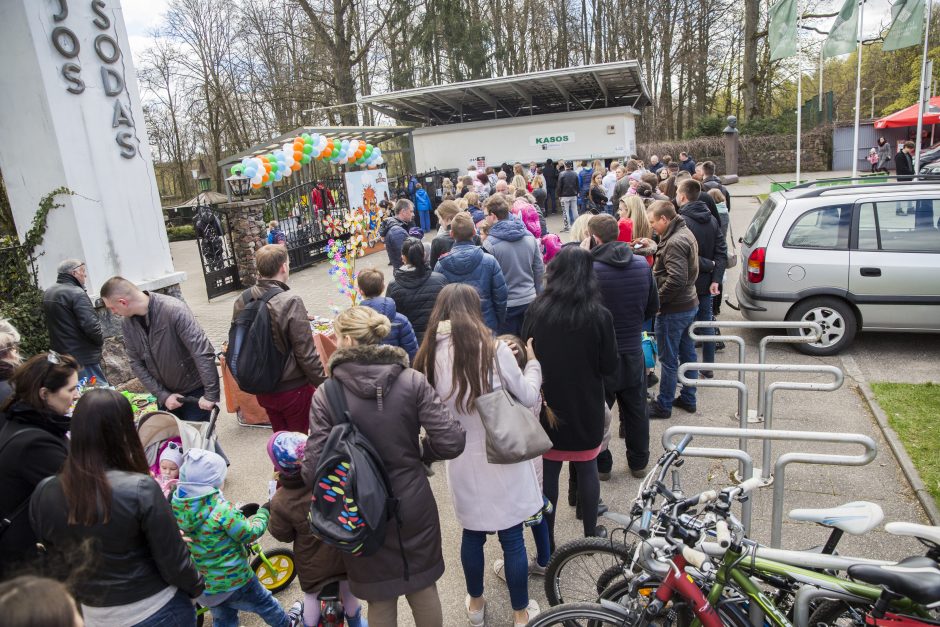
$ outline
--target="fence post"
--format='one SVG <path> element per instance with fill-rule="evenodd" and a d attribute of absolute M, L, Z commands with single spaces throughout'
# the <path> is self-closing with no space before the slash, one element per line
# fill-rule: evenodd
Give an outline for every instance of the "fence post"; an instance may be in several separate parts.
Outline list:
<path fill-rule="evenodd" d="M 266 244 L 263 212 L 266 200 L 247 200 L 222 204 L 217 207 L 227 214 L 232 237 L 233 252 L 235 257 L 239 278 L 243 287 L 253 286 L 257 281 L 257 269 L 255 263 L 255 251 Z"/>

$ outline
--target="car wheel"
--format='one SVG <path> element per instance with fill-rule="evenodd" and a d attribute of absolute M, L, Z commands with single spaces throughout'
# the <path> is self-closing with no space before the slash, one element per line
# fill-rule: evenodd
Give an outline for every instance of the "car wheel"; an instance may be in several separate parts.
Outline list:
<path fill-rule="evenodd" d="M 786 317 L 788 321 L 817 322 L 822 328 L 823 332 L 821 342 L 796 344 L 796 349 L 805 354 L 816 356 L 826 356 L 838 354 L 853 341 L 857 331 L 857 320 L 854 312 L 848 304 L 840 299 L 824 297 L 808 299 L 797 304 Z M 788 334 L 793 335 L 811 336 L 812 332 L 807 329 L 789 329 Z"/>

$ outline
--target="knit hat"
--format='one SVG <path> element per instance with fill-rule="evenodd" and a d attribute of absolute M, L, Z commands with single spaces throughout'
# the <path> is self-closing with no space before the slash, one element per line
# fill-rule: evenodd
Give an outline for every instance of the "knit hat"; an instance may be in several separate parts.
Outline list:
<path fill-rule="evenodd" d="M 226 461 L 219 455 L 208 450 L 192 448 L 188 450 L 183 457 L 183 463 L 180 468 L 179 487 L 184 495 L 188 497 L 195 497 L 207 495 L 222 487 L 224 483 L 227 471 Z"/>
<path fill-rule="evenodd" d="M 165 460 L 168 461 L 173 462 L 178 468 L 182 466 L 183 460 L 183 453 L 180 444 L 170 441 L 166 446 L 160 455 L 159 460 L 161 462 Z"/>
<path fill-rule="evenodd" d="M 553 233 L 545 235 L 541 240 L 543 249 L 543 263 L 547 264 L 555 257 L 562 247 L 561 241 L 558 235 Z"/>
<path fill-rule="evenodd" d="M 295 476 L 300 473 L 307 441 L 307 435 L 299 432 L 279 431 L 271 436 L 267 444 L 267 452 L 277 471 L 283 476 Z"/>

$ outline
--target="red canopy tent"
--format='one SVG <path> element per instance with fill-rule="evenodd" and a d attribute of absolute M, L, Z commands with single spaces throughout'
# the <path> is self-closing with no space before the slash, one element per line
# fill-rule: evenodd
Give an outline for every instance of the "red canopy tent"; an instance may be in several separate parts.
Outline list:
<path fill-rule="evenodd" d="M 918 105 L 914 104 L 904 109 L 889 115 L 876 121 L 875 126 L 876 129 L 907 127 L 917 126 L 918 110 Z M 940 123 L 940 96 L 930 98 L 927 108 L 923 116 L 923 125 L 925 126 Z"/>

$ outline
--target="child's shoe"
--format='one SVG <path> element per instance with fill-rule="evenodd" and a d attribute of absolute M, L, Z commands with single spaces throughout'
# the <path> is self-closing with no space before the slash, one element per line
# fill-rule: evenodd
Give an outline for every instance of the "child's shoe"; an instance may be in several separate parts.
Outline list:
<path fill-rule="evenodd" d="M 347 626 L 350 627 L 368 627 L 368 623 L 366 619 L 362 617 L 362 607 L 361 604 L 359 608 L 354 616 L 345 615 Z"/>
<path fill-rule="evenodd" d="M 297 601 L 287 610 L 287 614 L 290 620 L 291 627 L 305 627 L 303 621 L 303 616 L 304 606 L 303 601 Z"/>

